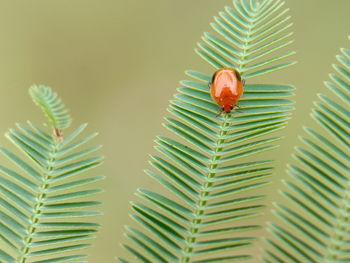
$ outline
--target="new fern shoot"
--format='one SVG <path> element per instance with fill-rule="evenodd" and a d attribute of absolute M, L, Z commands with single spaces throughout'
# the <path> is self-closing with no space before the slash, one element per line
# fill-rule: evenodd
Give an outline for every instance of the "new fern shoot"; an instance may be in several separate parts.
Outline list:
<path fill-rule="evenodd" d="M 60 141 L 63 141 L 63 137 L 62 130 L 68 128 L 70 125 L 72 120 L 64 104 L 62 104 L 61 99 L 48 87 L 41 85 L 34 85 L 29 89 L 29 93 L 35 104 L 40 107 L 48 119 L 53 128 L 54 134 Z"/>

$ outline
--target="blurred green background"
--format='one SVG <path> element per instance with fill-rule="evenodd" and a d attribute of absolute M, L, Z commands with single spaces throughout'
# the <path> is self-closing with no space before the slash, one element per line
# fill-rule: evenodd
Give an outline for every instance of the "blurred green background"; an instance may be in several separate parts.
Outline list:
<path fill-rule="evenodd" d="M 93 241 L 94 245 L 88 252 L 91 256 L 89 262 L 112 262 L 114 257 L 122 253 L 119 244 L 123 239 L 123 225 L 129 223 L 129 200 L 135 200 L 134 193 L 138 187 L 150 188 L 154 183 L 142 171 L 147 165 L 148 154 L 153 152 L 153 140 L 157 134 L 165 134 L 161 124 L 166 113 L 166 108 L 180 80 L 185 78 L 183 70 L 194 69 L 210 73 L 214 70 L 192 51 L 203 32 L 210 30 L 209 22 L 226 5 L 231 4 L 231 0 L 202 1 L 196 0 L 98 0 L 0 0 L 0 98 L 1 134 L 18 122 L 22 123 L 29 119 L 40 124 L 45 120 L 27 94 L 28 87 L 33 83 L 49 85 L 56 90 L 70 109 L 74 119 L 73 128 L 84 122 L 89 122 L 89 132 L 99 131 L 100 135 L 95 142 L 104 145 L 103 153 L 106 157 L 105 165 L 97 172 L 108 177 L 98 185 L 106 190 L 99 198 L 105 203 L 101 208 L 105 214 L 98 219 L 102 227 L 97 239 Z M 291 48 L 298 52 L 294 59 L 300 62 L 291 68 L 259 78 L 254 78 L 251 82 L 290 83 L 297 87 L 297 110 L 283 134 L 288 137 L 277 151 L 266 154 L 268 158 L 281 157 L 274 180 L 279 181 L 284 175 L 285 162 L 289 160 L 290 151 L 297 142 L 297 134 L 302 131 L 300 124 L 308 122 L 310 109 L 317 93 L 323 90 L 322 81 L 326 79 L 340 47 L 349 47 L 348 35 L 350 26 L 349 12 L 350 0 L 288 0 L 287 5 L 294 20 L 295 43 Z M 269 187 L 271 200 L 276 194 L 276 187 Z M 1 136 L 0 143 L 9 146 L 8 142 Z"/>

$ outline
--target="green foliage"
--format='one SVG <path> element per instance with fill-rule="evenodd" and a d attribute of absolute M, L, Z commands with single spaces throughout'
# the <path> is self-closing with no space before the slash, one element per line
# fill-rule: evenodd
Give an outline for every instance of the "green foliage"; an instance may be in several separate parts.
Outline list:
<path fill-rule="evenodd" d="M 291 44 L 293 40 L 288 40 L 293 33 L 289 31 L 292 24 L 288 22 L 291 17 L 286 15 L 289 10 L 282 8 L 285 3 L 279 0 L 233 0 L 233 7 L 225 7 L 225 12 L 220 12 L 218 17 L 215 17 L 215 23 L 211 23 L 212 28 L 217 32 L 218 36 L 209 33 L 205 33 L 203 39 L 203 43 L 198 43 L 199 49 L 195 50 L 200 56 L 217 69 L 225 67 L 232 67 L 236 69 L 247 79 L 278 70 L 296 63 L 280 61 L 296 53 L 292 50 L 275 55 L 276 52 Z"/>
<path fill-rule="evenodd" d="M 177 140 L 161 136 L 156 139 L 156 148 L 161 155 L 152 157 L 151 164 L 154 169 L 145 171 L 167 191 L 166 195 L 140 188 L 136 194 L 144 201 L 131 203 L 135 212 L 131 217 L 141 226 L 140 230 L 134 227 L 127 227 L 126 236 L 133 245 L 123 245 L 137 262 L 230 262 L 247 259 L 249 255 L 243 254 L 238 250 L 249 245 L 256 239 L 248 232 L 260 227 L 249 222 L 249 218 L 260 215 L 262 195 L 256 194 L 255 190 L 266 184 L 273 168 L 272 161 L 265 159 L 261 153 L 275 148 L 280 137 L 270 135 L 283 128 L 289 118 L 293 102 L 289 98 L 292 94 L 293 87 L 287 85 L 265 84 L 254 84 L 246 85 L 243 97 L 239 103 L 242 112 L 217 116 L 218 107 L 210 97 L 208 83 L 212 76 L 194 71 L 186 71 L 187 75 L 194 79 L 181 82 L 182 86 L 171 103 L 169 110 L 171 114 L 164 126 L 178 136 Z M 197 51 L 199 55 L 216 68 L 235 67 L 246 78 L 272 72 L 294 63 L 281 61 L 294 53 L 290 52 L 275 55 L 283 48 L 291 43 L 287 38 L 292 34 L 287 31 L 291 24 L 281 1 L 254 1 L 242 0 L 233 2 L 233 7 L 226 7 L 212 25 L 218 35 L 206 33 Z M 130 262 L 120 258 L 120 262 Z"/>
<path fill-rule="evenodd" d="M 88 185 L 102 178 L 98 176 L 83 177 L 85 172 L 99 165 L 103 158 L 99 156 L 88 157 L 101 147 L 95 147 L 83 148 L 86 143 L 96 136 L 96 133 L 85 137 L 81 135 L 87 124 L 82 125 L 63 140 L 57 140 L 56 134 L 48 133 L 29 121 L 27 125 L 18 124 L 16 129 L 11 129 L 5 136 L 22 152 L 22 156 L 0 146 L 0 152 L 11 162 L 7 165 L 0 165 L 0 262 L 14 263 L 45 262 L 80 262 L 86 255 L 75 252 L 90 245 L 87 239 L 92 238 L 97 229 L 97 224 L 86 221 L 86 217 L 96 215 L 100 213 L 91 209 L 100 203 L 90 200 L 90 196 L 101 191 L 92 188 Z M 60 128 L 69 128 L 70 118 L 60 99 L 49 88 L 42 86 L 36 86 L 29 89 L 34 101 L 44 110 L 53 126 Z"/>
<path fill-rule="evenodd" d="M 29 89 L 29 93 L 33 100 L 35 104 L 39 106 L 47 117 L 50 123 L 56 128 L 60 129 L 64 129 L 69 127 L 72 121 L 67 109 L 66 109 L 64 104 L 62 104 L 61 99 L 57 95 L 51 88 L 41 85 L 34 85 Z"/>
<path fill-rule="evenodd" d="M 270 230 L 275 237 L 267 241 L 270 245 L 266 252 L 265 262 L 313 262 L 317 263 L 324 262 L 350 262 L 350 246 L 349 242 L 350 230 L 349 226 L 350 220 L 350 133 L 350 49 L 342 49 L 342 55 L 337 56 L 340 65 L 333 65 L 337 73 L 330 75 L 332 81 L 325 82 L 326 87 L 332 91 L 332 95 L 328 96 L 320 94 L 316 106 L 311 115 L 318 125 L 317 129 L 305 128 L 307 136 L 301 137 L 304 147 L 295 147 L 296 153 L 293 157 L 298 161 L 298 165 L 289 165 L 288 170 L 290 177 L 285 183 L 289 189 L 281 193 L 288 199 L 287 203 L 277 203 L 275 214 L 284 224 L 274 223 L 270 225 Z"/>

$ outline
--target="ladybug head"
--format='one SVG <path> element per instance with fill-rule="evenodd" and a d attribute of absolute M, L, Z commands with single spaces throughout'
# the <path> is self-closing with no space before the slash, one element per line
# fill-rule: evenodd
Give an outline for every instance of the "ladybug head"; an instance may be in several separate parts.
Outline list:
<path fill-rule="evenodd" d="M 232 111 L 233 107 L 232 105 L 224 105 L 222 108 L 223 111 L 227 113 L 230 113 Z"/>

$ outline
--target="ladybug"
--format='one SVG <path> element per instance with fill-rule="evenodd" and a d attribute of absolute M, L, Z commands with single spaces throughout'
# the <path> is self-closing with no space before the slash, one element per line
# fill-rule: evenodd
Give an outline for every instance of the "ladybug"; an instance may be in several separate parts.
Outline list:
<path fill-rule="evenodd" d="M 242 80 L 240 75 L 238 71 L 232 68 L 223 68 L 216 71 L 213 76 L 211 82 L 209 83 L 211 98 L 218 104 L 219 108 L 220 106 L 218 115 L 221 115 L 222 112 L 230 113 L 235 107 L 240 108 L 237 104 L 238 100 L 239 100 L 243 93 L 243 88 L 246 80 Z"/>

